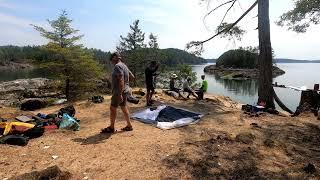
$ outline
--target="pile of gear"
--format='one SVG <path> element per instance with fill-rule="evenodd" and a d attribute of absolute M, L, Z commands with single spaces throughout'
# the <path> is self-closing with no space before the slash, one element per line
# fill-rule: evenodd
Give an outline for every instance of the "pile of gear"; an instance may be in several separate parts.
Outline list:
<path fill-rule="evenodd" d="M 49 114 L 45 114 L 39 113 L 34 116 L 29 116 L 21 115 L 23 116 L 18 116 L 13 120 L 10 121 L 5 119 L 0 118 L 0 144 L 6 144 L 24 146 L 28 144 L 29 139 L 37 138 L 42 136 L 46 131 L 57 129 L 65 129 L 77 131 L 80 130 L 80 121 L 74 117 L 76 112 L 74 106 L 68 106 L 60 109 L 57 113 Z"/>
<path fill-rule="evenodd" d="M 241 108 L 244 113 L 245 114 L 249 115 L 251 117 L 258 117 L 264 113 L 268 113 L 277 115 L 280 113 L 276 110 L 271 108 L 265 108 L 265 104 L 253 105 L 245 104 L 247 105 L 242 105 L 242 108 Z"/>

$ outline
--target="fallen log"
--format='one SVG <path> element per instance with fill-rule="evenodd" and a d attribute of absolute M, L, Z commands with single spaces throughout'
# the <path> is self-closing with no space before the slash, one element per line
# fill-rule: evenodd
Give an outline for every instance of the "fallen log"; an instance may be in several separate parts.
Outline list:
<path fill-rule="evenodd" d="M 291 114 L 294 114 L 294 112 L 292 111 L 286 106 L 285 105 L 279 98 L 273 88 L 273 95 L 275 100 L 279 106 L 281 108 L 285 111 Z"/>

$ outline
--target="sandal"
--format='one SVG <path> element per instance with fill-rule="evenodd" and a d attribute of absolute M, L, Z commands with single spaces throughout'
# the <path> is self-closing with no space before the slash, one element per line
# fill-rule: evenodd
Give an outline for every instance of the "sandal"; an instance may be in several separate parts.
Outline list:
<path fill-rule="evenodd" d="M 133 128 L 131 126 L 127 126 L 121 129 L 123 131 L 133 131 Z"/>
<path fill-rule="evenodd" d="M 101 133 L 114 133 L 115 131 L 115 129 L 110 127 L 105 128 L 101 129 Z"/>

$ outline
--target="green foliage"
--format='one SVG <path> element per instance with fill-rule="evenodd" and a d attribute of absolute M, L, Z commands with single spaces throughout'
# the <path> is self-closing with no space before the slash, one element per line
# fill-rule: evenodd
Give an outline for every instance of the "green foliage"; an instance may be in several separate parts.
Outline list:
<path fill-rule="evenodd" d="M 259 47 L 258 46 L 254 47 L 252 46 L 248 46 L 246 47 L 239 47 L 240 50 L 243 50 L 248 51 L 252 53 L 259 54 Z"/>
<path fill-rule="evenodd" d="M 71 27 L 72 20 L 67 17 L 68 15 L 66 11 L 62 11 L 60 15 L 57 20 L 47 20 L 53 30 L 53 31 L 46 30 L 45 28 L 39 26 L 33 25 L 34 29 L 40 32 L 41 36 L 42 36 L 49 40 L 53 43 L 60 45 L 62 47 L 66 47 L 73 46 L 75 42 L 79 41 L 83 36 L 84 35 L 80 35 L 76 36 L 76 34 L 80 31 Z"/>
<path fill-rule="evenodd" d="M 86 48 L 85 50 L 92 55 L 95 60 L 101 65 L 102 65 L 104 69 L 110 72 L 111 72 L 111 64 L 109 60 L 111 55 L 111 53 L 110 52 L 106 52 L 99 49 L 94 49 L 92 48 L 88 49 Z"/>
<path fill-rule="evenodd" d="M 99 78 L 102 74 L 102 70 L 94 60 L 90 53 L 80 45 L 76 45 L 76 42 L 81 39 L 82 35 L 78 36 L 75 34 L 80 30 L 76 30 L 71 27 L 70 28 L 72 20 L 67 17 L 67 13 L 64 11 L 60 15 L 58 19 L 52 21 L 48 20 L 50 25 L 53 30 L 51 31 L 45 29 L 41 27 L 33 25 L 36 30 L 39 31 L 42 36 L 50 40 L 50 43 L 43 47 L 43 51 L 48 52 L 49 55 L 46 60 L 40 63 L 40 67 L 47 70 L 50 73 L 56 78 L 62 82 L 65 88 L 66 96 L 68 100 L 75 99 L 85 92 L 91 89 L 95 89 L 95 83 L 94 79 Z"/>
<path fill-rule="evenodd" d="M 47 54 L 41 50 L 42 49 L 38 46 L 26 46 L 22 47 L 14 46 L 0 46 L 0 65 L 6 65 L 11 62 L 20 63 L 30 63 L 34 60 L 38 60 L 40 61 L 46 58 Z"/>
<path fill-rule="evenodd" d="M 130 31 L 127 35 L 126 37 L 120 36 L 120 42 L 118 47 L 117 45 L 117 50 L 118 52 L 122 52 L 130 50 L 135 50 L 143 48 L 147 47 L 146 46 L 145 42 L 144 44 L 145 35 L 139 27 L 139 20 L 135 20 L 131 26 L 130 24 Z"/>
<path fill-rule="evenodd" d="M 169 49 L 164 49 L 162 50 L 164 55 L 165 60 L 164 58 L 163 62 L 164 64 L 170 67 L 176 67 L 183 64 L 196 64 L 207 63 L 207 61 L 205 59 L 201 58 L 182 50 L 171 48 L 167 48 Z"/>
<path fill-rule="evenodd" d="M 121 53 L 124 62 L 125 62 L 136 77 L 136 80 L 141 82 L 136 82 L 135 85 L 141 85 L 144 80 L 144 71 L 148 64 L 152 61 L 156 61 L 161 64 L 159 71 L 164 71 L 164 69 L 172 69 L 182 64 L 193 64 L 206 63 L 206 60 L 195 56 L 188 53 L 182 50 L 174 49 L 165 49 L 161 50 L 158 43 L 157 36 L 152 33 L 149 36 L 148 49 L 144 42 L 145 38 L 144 39 L 145 34 L 139 26 L 139 20 L 133 21 L 133 25 L 130 25 L 130 31 L 126 37 L 120 36 L 120 41 L 119 45 L 116 50 Z"/>
<path fill-rule="evenodd" d="M 260 51 L 258 46 L 255 47 L 249 46 L 245 47 L 239 47 L 240 51 L 241 50 L 249 51 L 250 52 L 258 55 L 259 54 L 259 50 Z M 272 57 L 275 64 L 276 62 L 274 61 L 275 55 L 275 53 L 273 47 L 272 49 Z"/>
<path fill-rule="evenodd" d="M 216 64 L 219 68 L 219 66 L 234 68 L 250 68 L 248 69 L 256 68 L 258 63 L 258 55 L 249 51 L 240 49 L 236 49 L 238 50 L 230 50 L 226 52 L 218 58 Z"/>
<path fill-rule="evenodd" d="M 183 81 L 188 77 L 192 78 L 191 79 L 192 84 L 194 84 L 197 80 L 196 72 L 194 72 L 192 71 L 192 67 L 189 65 L 187 65 L 183 64 L 182 66 L 181 64 L 175 72 L 176 75 L 177 73 L 178 79 L 179 81 Z"/>
<path fill-rule="evenodd" d="M 281 15 L 280 19 L 277 23 L 278 25 L 283 26 L 288 26 L 288 29 L 300 33 L 306 32 L 307 28 L 312 24 L 319 24 L 320 22 L 320 0 L 295 0 L 295 4 L 294 9 L 287 12 L 282 15 Z"/>
<path fill-rule="evenodd" d="M 221 38 L 228 38 L 228 40 L 232 40 L 236 39 L 240 41 L 243 35 L 246 31 L 241 29 L 239 26 L 235 26 L 230 29 L 230 30 L 225 32 L 221 34 Z M 216 33 L 222 32 L 223 30 L 228 29 L 231 25 L 232 27 L 232 24 L 226 23 L 221 23 L 218 27 L 217 26 Z"/>

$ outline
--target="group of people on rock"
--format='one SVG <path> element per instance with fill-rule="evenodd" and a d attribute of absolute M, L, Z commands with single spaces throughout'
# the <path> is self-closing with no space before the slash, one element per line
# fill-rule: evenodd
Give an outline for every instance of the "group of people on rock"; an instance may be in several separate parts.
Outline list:
<path fill-rule="evenodd" d="M 120 129 L 123 131 L 132 131 L 133 129 L 130 119 L 129 111 L 127 107 L 127 97 L 130 91 L 129 82 L 135 79 L 134 75 L 133 75 L 129 69 L 122 61 L 122 59 L 119 53 L 113 53 L 110 58 L 111 63 L 114 65 L 111 77 L 112 79 L 112 93 L 110 109 L 110 124 L 108 127 L 101 129 L 101 133 L 115 133 L 115 122 L 117 114 L 117 108 L 120 106 L 127 124 L 124 128 Z M 204 75 L 201 76 L 202 80 L 202 86 L 197 90 L 192 90 L 191 83 L 192 79 L 188 76 L 183 83 L 183 87 L 184 88 L 180 89 L 175 86 L 175 82 L 178 77 L 176 74 L 172 74 L 170 82 L 170 90 L 178 93 L 183 92 L 188 93 L 187 98 L 191 95 L 198 99 L 203 99 L 203 95 L 208 89 L 208 83 L 205 79 Z M 145 68 L 145 82 L 147 91 L 146 100 L 146 105 L 149 106 L 153 105 L 152 97 L 155 93 L 155 80 L 157 75 L 160 75 L 157 72 L 159 65 L 156 61 L 151 61 L 149 65 Z"/>
<path fill-rule="evenodd" d="M 187 98 L 191 97 L 189 96 L 191 95 L 195 97 L 196 99 L 201 100 L 204 98 L 204 93 L 206 93 L 208 89 L 208 83 L 206 79 L 205 81 L 205 75 L 203 75 L 201 76 L 202 82 L 201 87 L 198 89 L 194 90 L 191 86 L 192 79 L 189 77 L 186 78 L 183 83 L 182 88 L 182 89 L 176 87 L 176 81 L 178 77 L 176 74 L 172 74 L 170 78 L 169 89 L 171 91 L 173 91 L 177 93 L 182 97 L 181 92 L 185 92 L 188 93 Z"/>

